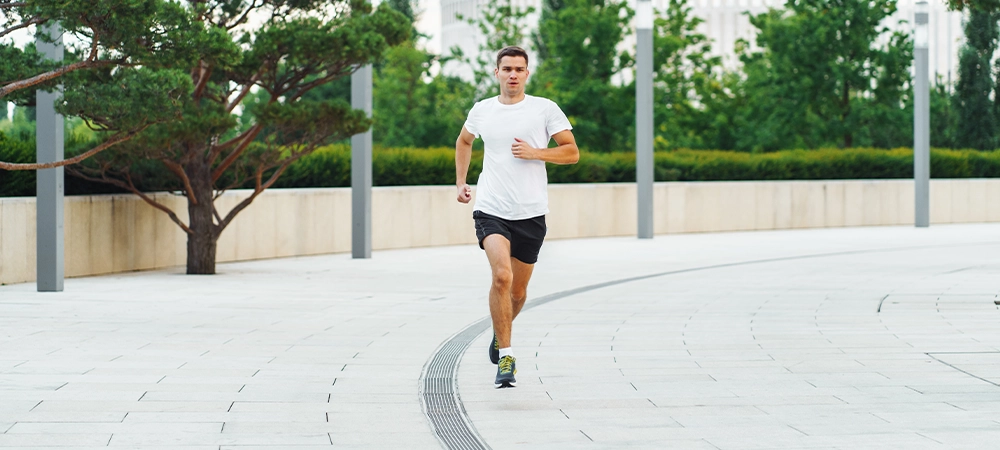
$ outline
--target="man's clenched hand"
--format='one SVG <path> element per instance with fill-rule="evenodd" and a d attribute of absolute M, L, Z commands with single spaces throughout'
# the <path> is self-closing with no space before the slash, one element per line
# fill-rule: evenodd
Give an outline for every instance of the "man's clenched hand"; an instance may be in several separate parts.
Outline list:
<path fill-rule="evenodd" d="M 540 159 L 538 154 L 539 150 L 532 147 L 522 140 L 518 138 L 514 138 L 516 142 L 511 147 L 513 156 L 518 159 L 533 160 Z"/>
<path fill-rule="evenodd" d="M 461 203 L 468 203 L 471 199 L 471 187 L 467 184 L 461 184 L 457 186 L 457 201 Z"/>

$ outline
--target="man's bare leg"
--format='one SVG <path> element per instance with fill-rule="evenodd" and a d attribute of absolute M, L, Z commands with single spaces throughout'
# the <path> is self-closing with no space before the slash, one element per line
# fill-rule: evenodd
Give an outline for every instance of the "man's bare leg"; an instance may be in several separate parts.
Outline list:
<path fill-rule="evenodd" d="M 512 301 L 512 321 L 516 318 L 526 302 L 527 294 L 527 287 L 532 274 L 534 265 L 522 262 L 516 258 L 510 258 L 513 277 L 511 293 Z"/>
<path fill-rule="evenodd" d="M 492 283 L 489 296 L 489 306 L 494 329 L 500 349 L 511 347 L 511 326 L 514 315 L 512 296 L 513 271 L 511 266 L 510 243 L 503 235 L 492 234 L 483 239 L 483 246 L 491 266 L 492 274 Z"/>

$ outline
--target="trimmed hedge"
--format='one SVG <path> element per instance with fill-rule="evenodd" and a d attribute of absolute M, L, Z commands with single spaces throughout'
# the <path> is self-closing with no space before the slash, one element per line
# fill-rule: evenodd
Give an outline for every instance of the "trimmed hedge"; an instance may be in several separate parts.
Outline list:
<path fill-rule="evenodd" d="M 428 185 L 454 184 L 455 174 L 454 149 L 442 148 L 421 149 L 417 148 L 374 148 L 373 153 L 373 184 L 377 186 Z M 350 145 L 334 145 L 323 147 L 304 157 L 289 167 L 279 180 L 275 183 L 276 187 L 350 187 L 351 162 Z M 470 180 L 476 180 L 482 168 L 482 151 L 474 152 L 469 174 Z"/>
<path fill-rule="evenodd" d="M 768 153 L 753 153 L 726 151 L 682 150 L 655 153 L 655 172 L 656 181 L 784 180 L 913 178 L 912 150 L 903 148 L 888 150 L 855 148 L 848 149 L 793 150 Z M 447 148 L 418 149 L 410 148 L 376 149 L 373 156 L 373 184 L 381 186 L 450 184 L 454 182 L 454 150 Z M 350 186 L 350 146 L 328 146 L 295 163 L 278 182 L 281 187 L 331 187 Z M 548 165 L 549 181 L 553 183 L 635 182 L 635 153 L 594 153 L 584 152 L 576 165 Z M 931 172 L 934 178 L 985 178 L 1000 177 L 1000 151 L 951 150 L 933 149 L 931 160 Z M 474 152 L 468 180 L 474 183 L 482 168 L 482 151 Z"/>
<path fill-rule="evenodd" d="M 757 154 L 735 152 L 686 150 L 660 153 L 654 158 L 658 180 L 704 181 L 727 180 L 805 180 L 828 179 L 878 179 L 913 178 L 913 150 L 904 148 L 888 150 L 855 148 L 849 149 L 794 150 Z M 934 178 L 981 178 L 1000 177 L 1000 151 L 989 151 L 933 149 L 931 155 L 931 173 Z"/>
<path fill-rule="evenodd" d="M 36 173 L 32 171 L 10 171 L 0 170 L 0 197 L 17 196 L 34 196 L 36 189 Z M 0 160 L 13 163 L 29 163 L 35 161 L 36 151 L 34 142 L 27 142 L 13 139 L 0 132 Z"/>
<path fill-rule="evenodd" d="M 753 153 L 725 151 L 681 150 L 655 153 L 655 180 L 662 181 L 787 180 L 836 179 L 877 179 L 912 178 L 912 150 L 903 148 L 890 150 L 855 148 L 849 149 L 792 150 L 767 153 Z M 449 148 L 375 148 L 373 158 L 373 184 L 379 186 L 422 185 L 452 185 L 455 177 L 454 150 Z M 278 181 L 275 187 L 345 187 L 350 185 L 350 149 L 348 145 L 332 145 L 321 148 L 292 165 Z M 635 153 L 594 153 L 584 152 L 578 165 L 548 165 L 549 180 L 553 183 L 635 182 Z M 1000 177 L 1000 151 L 951 150 L 932 149 L 931 171 L 933 178 L 987 178 Z M 34 173 L 15 173 L 0 171 L 0 195 L 34 195 Z M 0 155 L 15 161 L 33 159 L 34 146 L 7 139 L 0 132 Z M 67 178 L 67 193 L 82 194 L 110 192 L 107 188 L 74 183 L 72 177 Z M 482 169 L 482 151 L 474 151 L 468 179 L 473 184 Z"/>

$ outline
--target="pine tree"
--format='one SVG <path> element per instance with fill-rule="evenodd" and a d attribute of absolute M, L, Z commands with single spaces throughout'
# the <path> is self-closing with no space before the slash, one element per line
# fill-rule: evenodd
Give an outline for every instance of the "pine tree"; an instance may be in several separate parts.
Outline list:
<path fill-rule="evenodd" d="M 956 87 L 955 108 L 958 116 L 957 145 L 964 148 L 993 149 L 997 146 L 997 119 L 995 107 L 989 97 L 995 86 L 991 72 L 991 61 L 997 45 L 999 13 L 972 8 L 970 12 L 970 18 L 965 27 L 966 43 L 960 52 L 959 73 L 959 80 Z"/>

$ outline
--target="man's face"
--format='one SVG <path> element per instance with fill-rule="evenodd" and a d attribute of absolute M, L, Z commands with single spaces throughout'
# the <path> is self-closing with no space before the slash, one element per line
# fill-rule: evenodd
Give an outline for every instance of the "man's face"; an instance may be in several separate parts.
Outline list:
<path fill-rule="evenodd" d="M 499 67 L 495 69 L 495 73 L 503 93 L 509 96 L 515 96 L 523 93 L 525 84 L 529 74 L 527 63 L 524 57 L 518 56 L 503 56 L 500 61 Z"/>

